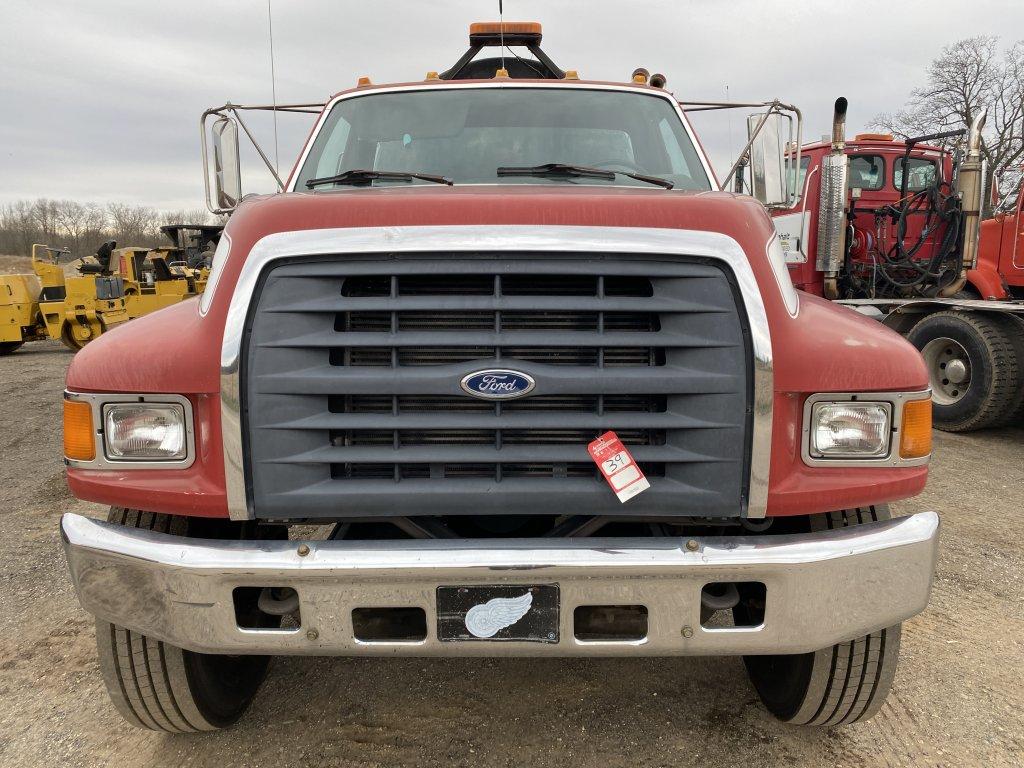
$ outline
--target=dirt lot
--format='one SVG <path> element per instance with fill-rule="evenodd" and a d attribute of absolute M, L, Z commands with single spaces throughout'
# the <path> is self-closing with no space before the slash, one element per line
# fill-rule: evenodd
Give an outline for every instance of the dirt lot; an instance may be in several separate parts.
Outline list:
<path fill-rule="evenodd" d="M 758 705 L 737 658 L 615 661 L 279 659 L 248 718 L 230 732 L 194 737 L 164 736 L 128 728 L 109 705 L 97 670 L 91 618 L 79 609 L 67 579 L 56 526 L 61 512 L 73 510 L 101 516 L 106 510 L 74 500 L 67 494 L 60 460 L 59 396 L 70 355 L 55 343 L 35 343 L 0 361 L 0 656 L 0 764 L 7 766 L 363 766 L 777 766 L 1023 766 L 1024 762 L 1024 548 L 1019 535 L 1024 508 L 1024 430 L 1009 430 L 974 436 L 937 435 L 937 454 L 927 492 L 899 506 L 901 513 L 934 508 L 944 515 L 942 555 L 930 609 L 905 625 L 902 659 L 893 694 L 874 721 L 834 732 L 787 728 L 771 720 Z"/>

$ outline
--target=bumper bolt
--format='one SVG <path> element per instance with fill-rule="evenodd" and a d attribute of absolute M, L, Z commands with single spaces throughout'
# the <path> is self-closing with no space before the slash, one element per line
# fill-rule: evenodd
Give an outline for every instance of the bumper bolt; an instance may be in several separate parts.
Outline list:
<path fill-rule="evenodd" d="M 306 635 L 308 640 L 312 641 L 316 641 L 319 637 L 319 632 L 314 628 L 312 628 L 307 631 Z"/>
<path fill-rule="evenodd" d="M 685 638 L 690 639 L 693 635 L 693 629 L 689 626 L 684 626 L 681 631 L 681 635 Z"/>
<path fill-rule="evenodd" d="M 697 540 L 693 539 L 689 539 L 685 545 L 687 550 L 693 552 L 699 550 L 699 544 Z"/>
<path fill-rule="evenodd" d="M 297 553 L 300 557 L 304 557 L 310 553 L 310 549 L 308 545 L 302 544 L 297 548 Z"/>

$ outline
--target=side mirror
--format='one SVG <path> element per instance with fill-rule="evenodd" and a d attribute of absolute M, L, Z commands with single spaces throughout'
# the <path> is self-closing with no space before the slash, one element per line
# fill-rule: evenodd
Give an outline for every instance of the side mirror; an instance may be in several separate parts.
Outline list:
<path fill-rule="evenodd" d="M 242 197 L 238 128 L 236 121 L 229 117 L 221 116 L 214 121 L 211 127 L 213 154 L 214 200 L 209 201 L 215 212 L 226 212 L 235 208 Z"/>
<path fill-rule="evenodd" d="M 766 114 L 757 114 L 748 116 L 748 135 L 750 142 L 751 191 L 754 197 L 767 206 L 782 205 L 789 202 L 786 168 L 786 150 L 790 129 L 788 117 L 774 112 Z"/>

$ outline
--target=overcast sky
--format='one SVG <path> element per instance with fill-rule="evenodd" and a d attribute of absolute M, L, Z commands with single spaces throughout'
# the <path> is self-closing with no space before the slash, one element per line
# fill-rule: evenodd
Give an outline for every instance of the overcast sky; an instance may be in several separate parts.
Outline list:
<path fill-rule="evenodd" d="M 224 103 L 268 103 L 271 95 L 266 0 L 87 0 L 0 0 L 0 202 L 40 196 L 102 202 L 133 202 L 163 208 L 196 208 L 203 205 L 197 118 L 205 108 Z M 860 1 L 656 0 L 505 0 L 505 20 L 538 20 L 544 25 L 545 49 L 562 68 L 576 68 L 585 78 L 625 80 L 637 65 L 667 74 L 670 88 L 681 99 L 721 100 L 728 84 L 733 99 L 762 100 L 777 97 L 801 107 L 806 118 L 805 137 L 816 138 L 828 130 L 832 102 L 839 94 L 850 98 L 849 132 L 861 130 L 876 113 L 899 109 L 941 47 L 960 38 L 982 34 L 1002 35 L 1005 45 L 1024 35 L 1024 3 L 1020 0 L 920 0 Z M 273 20 L 278 102 L 318 101 L 368 75 L 377 83 L 421 78 L 426 71 L 447 69 L 466 49 L 469 22 L 497 18 L 497 0 L 273 0 Z M 739 114 L 730 122 L 697 127 L 721 174 L 729 152 L 729 137 L 739 145 L 743 121 Z M 309 122 L 293 118 L 281 123 L 281 166 L 291 167 Z M 268 190 L 268 181 L 252 173 L 246 177 L 245 191 Z M 274 145 L 269 121 L 257 125 L 269 148 Z"/>

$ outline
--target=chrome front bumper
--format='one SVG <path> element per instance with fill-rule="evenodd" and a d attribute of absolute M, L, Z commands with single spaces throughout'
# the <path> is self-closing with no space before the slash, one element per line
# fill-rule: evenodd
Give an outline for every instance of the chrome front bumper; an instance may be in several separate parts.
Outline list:
<path fill-rule="evenodd" d="M 923 610 L 928 601 L 937 551 L 939 517 L 931 511 L 889 521 L 803 535 L 643 539 L 421 540 L 376 542 L 308 541 L 308 554 L 301 556 L 299 541 L 216 541 L 176 537 L 65 514 L 60 525 L 70 571 L 82 607 L 99 618 L 194 651 L 214 653 L 264 653 L 285 655 L 552 656 L 677 655 L 799 653 L 823 648 L 899 622 Z M 435 589 L 443 585 L 549 584 L 560 585 L 560 641 L 556 643 L 502 642 L 440 642 L 436 633 Z M 706 629 L 700 623 L 700 593 L 707 582 L 764 582 L 767 593 L 765 622 L 757 627 Z M 234 614 L 234 587 L 289 586 L 299 592 L 302 627 L 296 630 L 240 630 Z M 580 641 L 573 636 L 573 615 L 575 606 L 641 604 L 648 608 L 648 636 L 641 641 Z M 352 637 L 353 608 L 421 607 L 427 615 L 427 638 L 417 642 L 365 642 Z"/>

